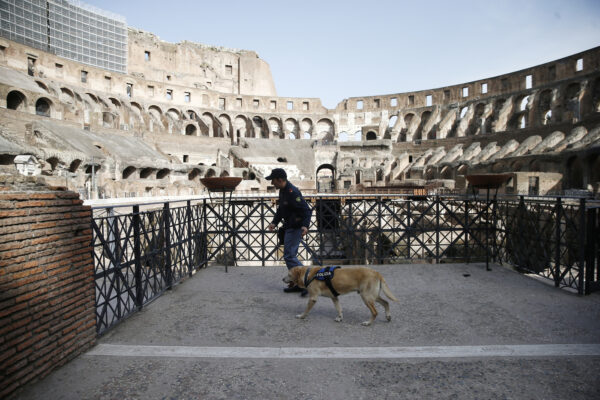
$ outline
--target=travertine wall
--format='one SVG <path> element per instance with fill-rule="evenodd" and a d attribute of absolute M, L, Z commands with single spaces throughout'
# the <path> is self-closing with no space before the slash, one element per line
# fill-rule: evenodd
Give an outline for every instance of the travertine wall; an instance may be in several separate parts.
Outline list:
<path fill-rule="evenodd" d="M 88 349 L 94 342 L 96 335 L 95 322 L 94 271 L 91 248 L 91 209 L 84 206 L 76 193 L 46 186 L 32 177 L 28 178 L 0 175 L 0 397 L 4 398 L 28 382 L 44 377 L 54 369 Z"/>

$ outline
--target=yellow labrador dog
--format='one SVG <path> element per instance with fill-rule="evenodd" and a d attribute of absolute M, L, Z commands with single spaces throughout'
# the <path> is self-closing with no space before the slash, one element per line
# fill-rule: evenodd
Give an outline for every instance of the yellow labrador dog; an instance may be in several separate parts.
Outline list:
<path fill-rule="evenodd" d="M 336 268 L 329 280 L 330 285 L 326 284 L 327 279 L 319 280 L 331 272 L 318 267 L 308 267 L 300 266 L 291 269 L 283 280 L 286 284 L 292 282 L 301 288 L 307 288 L 309 298 L 306 310 L 302 314 L 296 315 L 296 318 L 304 319 L 317 301 L 318 296 L 331 297 L 338 314 L 334 321 L 339 322 L 343 319 L 342 310 L 337 296 L 353 292 L 358 292 L 371 313 L 371 318 L 361 323 L 366 327 L 372 324 L 378 314 L 374 304 L 375 301 L 381 304 L 385 309 L 387 321 L 392 321 L 388 302 L 381 295 L 381 291 L 392 301 L 398 301 L 392 294 L 383 277 L 378 271 L 365 267 Z"/>

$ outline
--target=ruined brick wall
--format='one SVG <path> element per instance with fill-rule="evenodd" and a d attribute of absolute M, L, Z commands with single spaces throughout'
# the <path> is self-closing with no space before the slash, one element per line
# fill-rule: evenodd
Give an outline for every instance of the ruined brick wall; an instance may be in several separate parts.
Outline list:
<path fill-rule="evenodd" d="M 77 193 L 58 188 L 49 187 L 42 182 L 30 178 L 0 175 L 0 398 L 5 398 L 28 382 L 39 379 L 89 348 L 94 342 L 96 334 L 95 327 L 93 264 L 91 249 L 91 209 L 83 205 Z"/>

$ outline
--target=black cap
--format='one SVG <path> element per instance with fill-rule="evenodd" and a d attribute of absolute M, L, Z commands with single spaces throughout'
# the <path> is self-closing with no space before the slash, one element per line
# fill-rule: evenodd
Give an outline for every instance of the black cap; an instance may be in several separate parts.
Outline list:
<path fill-rule="evenodd" d="M 271 180 L 277 178 L 287 179 L 287 175 L 284 169 L 280 168 L 277 168 L 273 169 L 270 175 L 264 178 L 267 180 Z"/>

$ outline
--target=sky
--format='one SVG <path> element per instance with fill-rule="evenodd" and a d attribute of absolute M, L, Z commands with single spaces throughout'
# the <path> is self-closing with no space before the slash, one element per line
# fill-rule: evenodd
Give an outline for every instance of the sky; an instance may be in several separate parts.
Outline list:
<path fill-rule="evenodd" d="M 383 0 L 360 1 L 352 0 L 220 0 L 170 1 L 148 0 L 84 0 L 88 4 L 124 16 L 129 26 L 154 33 L 165 41 L 175 43 L 185 40 L 211 45 L 254 51 L 269 64 L 278 96 L 287 97 L 315 97 L 321 99 L 325 107 L 333 108 L 345 98 L 388 94 L 430 89 L 496 76 L 562 58 L 600 45 L 600 0 L 429 0 L 425 1 Z"/>

